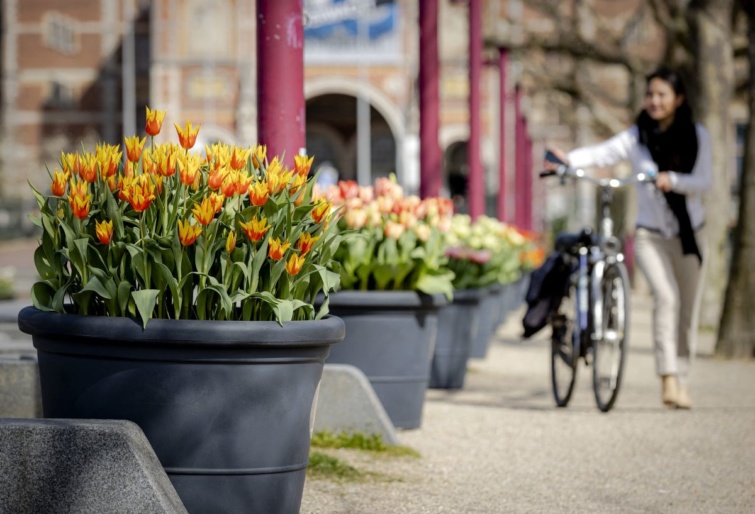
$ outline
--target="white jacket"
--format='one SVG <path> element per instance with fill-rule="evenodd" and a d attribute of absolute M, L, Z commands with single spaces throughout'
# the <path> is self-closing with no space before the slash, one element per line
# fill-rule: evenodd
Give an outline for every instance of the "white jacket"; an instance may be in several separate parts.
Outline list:
<path fill-rule="evenodd" d="M 575 149 L 567 155 L 572 168 L 582 168 L 611 166 L 621 161 L 628 160 L 632 167 L 633 173 L 648 172 L 657 168 L 647 148 L 639 142 L 639 133 L 636 125 L 603 142 L 592 146 Z M 704 224 L 703 194 L 710 188 L 712 177 L 712 163 L 710 142 L 707 130 L 697 123 L 698 151 L 697 156 L 692 172 L 688 174 L 675 172 L 671 170 L 658 170 L 669 172 L 672 191 L 685 195 L 692 228 L 697 229 Z M 668 238 L 678 234 L 679 228 L 676 218 L 668 206 L 662 193 L 653 184 L 637 183 L 638 207 L 637 226 L 653 229 L 658 231 Z"/>

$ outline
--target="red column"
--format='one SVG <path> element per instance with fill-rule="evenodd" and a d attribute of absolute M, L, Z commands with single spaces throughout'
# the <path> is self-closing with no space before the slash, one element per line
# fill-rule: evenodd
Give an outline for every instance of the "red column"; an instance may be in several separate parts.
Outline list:
<path fill-rule="evenodd" d="M 500 104 L 499 115 L 499 188 L 497 202 L 497 212 L 499 220 L 506 222 L 508 218 L 506 210 L 507 206 L 506 197 L 507 193 L 506 145 L 506 121 L 507 101 L 508 97 L 506 87 L 508 54 L 506 48 L 502 47 L 499 50 L 499 92 L 500 96 L 499 101 Z"/>
<path fill-rule="evenodd" d="M 430 196 L 439 196 L 442 183 L 442 167 L 441 150 L 438 137 L 439 127 L 439 61 L 437 29 L 438 25 L 438 0 L 420 0 L 419 5 L 420 27 L 419 56 L 419 77 L 420 143 L 420 196 L 424 198 Z"/>
<path fill-rule="evenodd" d="M 303 49 L 304 38 L 302 18 L 303 14 L 302 0 L 257 0 L 257 24 L 256 28 L 257 48 L 258 142 L 267 145 L 268 156 L 285 154 L 286 164 L 293 165 L 293 156 L 306 146 Z"/>
<path fill-rule="evenodd" d="M 526 165 L 525 161 L 524 120 L 521 111 L 521 89 L 518 84 L 515 89 L 514 99 L 515 121 L 515 159 L 514 208 L 514 224 L 518 227 L 523 227 L 524 221 L 523 217 L 526 209 L 524 202 L 524 170 Z"/>
<path fill-rule="evenodd" d="M 524 199 L 523 228 L 528 230 L 532 230 L 533 222 L 533 176 L 532 171 L 533 159 L 532 155 L 533 149 L 533 142 L 528 132 L 528 126 L 526 118 L 523 119 L 524 145 L 525 152 L 523 177 L 524 187 L 523 195 Z"/>
<path fill-rule="evenodd" d="M 480 152 L 480 89 L 482 61 L 482 33 L 481 0 L 469 0 L 469 84 L 470 88 L 469 101 L 470 121 L 468 147 L 468 197 L 469 213 L 473 219 L 485 213 L 485 199 L 484 180 L 481 163 Z"/>

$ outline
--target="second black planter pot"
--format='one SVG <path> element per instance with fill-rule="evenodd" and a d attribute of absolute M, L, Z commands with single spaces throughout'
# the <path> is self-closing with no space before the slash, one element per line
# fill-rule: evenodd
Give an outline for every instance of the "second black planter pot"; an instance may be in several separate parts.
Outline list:
<path fill-rule="evenodd" d="M 448 303 L 444 295 L 427 295 L 410 291 L 342 291 L 330 296 L 330 312 L 344 320 L 346 328 L 346 336 L 342 344 L 333 347 L 326 362 L 355 365 L 366 375 L 395 427 L 407 429 L 418 428 L 421 424 L 421 420 L 425 394 L 429 379 L 429 369 L 438 330 L 438 309 Z"/>
<path fill-rule="evenodd" d="M 479 305 L 486 292 L 481 289 L 454 291 L 453 302 L 440 310 L 437 340 L 431 366 L 430 381 L 430 387 L 440 389 L 458 389 L 463 387 L 472 343 L 476 336 L 479 325 Z"/>

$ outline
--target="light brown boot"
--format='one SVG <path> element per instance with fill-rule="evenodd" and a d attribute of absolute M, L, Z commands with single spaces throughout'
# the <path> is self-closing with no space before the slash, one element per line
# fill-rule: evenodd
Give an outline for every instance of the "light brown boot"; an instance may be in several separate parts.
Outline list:
<path fill-rule="evenodd" d="M 662 400 L 663 404 L 670 408 L 675 408 L 678 403 L 678 388 L 676 375 L 661 375 L 662 387 Z"/>
<path fill-rule="evenodd" d="M 677 400 L 676 401 L 676 405 L 678 409 L 683 409 L 688 410 L 692 408 L 692 403 L 689 394 L 688 390 L 685 386 L 680 386 L 678 390 Z"/>

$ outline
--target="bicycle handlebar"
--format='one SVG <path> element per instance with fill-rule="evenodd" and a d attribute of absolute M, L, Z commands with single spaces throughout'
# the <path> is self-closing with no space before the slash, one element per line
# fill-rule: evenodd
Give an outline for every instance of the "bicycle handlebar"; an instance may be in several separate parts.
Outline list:
<path fill-rule="evenodd" d="M 628 185 L 640 182 L 654 183 L 655 177 L 645 173 L 641 173 L 623 178 L 609 178 L 597 179 L 588 175 L 581 169 L 575 169 L 561 163 L 555 170 L 544 170 L 538 173 L 540 178 L 544 178 L 552 176 L 556 176 L 564 178 L 568 177 L 576 179 L 585 180 L 602 188 L 610 188 L 614 189 L 624 187 Z"/>

